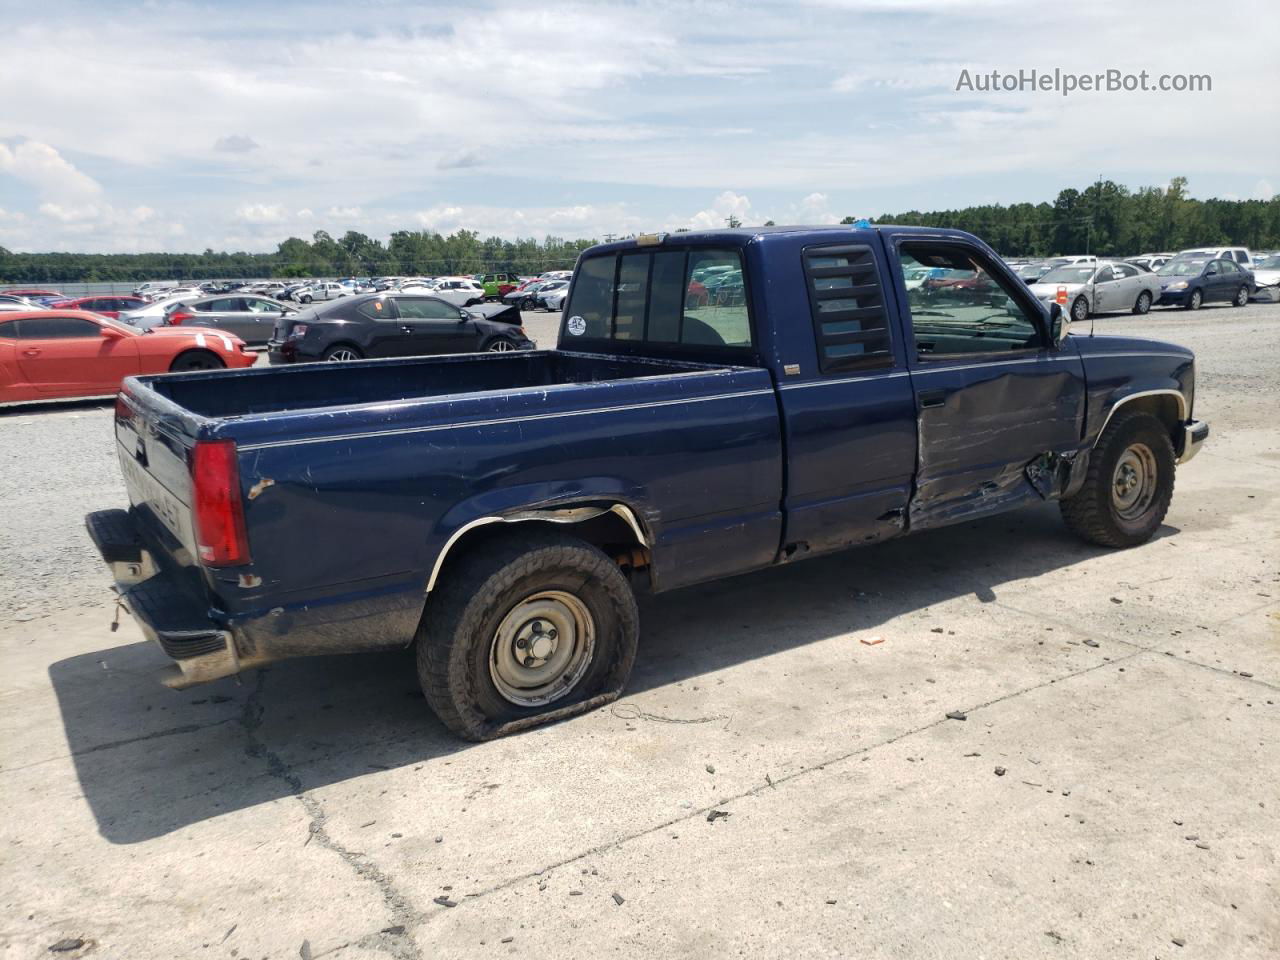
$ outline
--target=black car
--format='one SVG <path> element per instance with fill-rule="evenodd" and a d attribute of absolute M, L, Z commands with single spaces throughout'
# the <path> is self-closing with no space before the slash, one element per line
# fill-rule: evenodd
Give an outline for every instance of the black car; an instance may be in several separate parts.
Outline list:
<path fill-rule="evenodd" d="M 486 351 L 498 352 L 535 349 L 522 328 L 519 311 L 509 306 L 480 306 L 462 309 L 429 294 L 375 293 L 344 297 L 283 318 L 276 324 L 268 350 L 271 364 L 361 359 Z"/>

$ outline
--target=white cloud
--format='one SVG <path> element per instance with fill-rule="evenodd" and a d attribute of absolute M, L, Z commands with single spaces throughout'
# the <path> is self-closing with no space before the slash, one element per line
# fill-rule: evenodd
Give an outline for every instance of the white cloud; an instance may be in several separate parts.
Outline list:
<path fill-rule="evenodd" d="M 1271 183 L 1265 179 L 1259 179 L 1255 185 L 1252 192 L 1252 198 L 1264 201 L 1270 201 L 1275 195 L 1275 191 Z"/>
<path fill-rule="evenodd" d="M 250 224 L 269 224 L 283 222 L 287 217 L 287 213 L 283 204 L 246 204 L 236 209 L 234 217 L 237 221 Z"/>
<path fill-rule="evenodd" d="M 92 197 L 102 192 L 100 185 L 69 162 L 53 147 L 45 143 L 32 140 L 27 140 L 11 148 L 0 142 L 0 173 L 6 173 L 35 188 L 41 196 L 60 199 Z"/>
<path fill-rule="evenodd" d="M 691 229 L 713 229 L 726 226 L 730 218 L 735 218 L 747 225 L 752 215 L 751 203 L 748 197 L 726 190 L 717 196 L 711 207 L 698 212 L 688 219 L 683 225 Z"/>
<path fill-rule="evenodd" d="M 327 211 L 327 216 L 334 219 L 353 220 L 360 218 L 362 214 L 361 208 L 357 206 L 346 206 L 342 207 L 332 206 Z"/>

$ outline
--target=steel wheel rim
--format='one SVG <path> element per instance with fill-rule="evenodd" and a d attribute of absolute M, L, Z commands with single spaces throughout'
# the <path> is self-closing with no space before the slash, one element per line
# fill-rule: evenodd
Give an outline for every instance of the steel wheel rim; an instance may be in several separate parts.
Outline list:
<path fill-rule="evenodd" d="M 583 602 L 565 591 L 549 590 L 533 594 L 516 604 L 501 621 L 492 641 L 489 659 L 490 678 L 499 694 L 509 702 L 522 707 L 539 707 L 555 702 L 569 694 L 585 674 L 593 658 L 595 643 L 595 626 L 593 617 Z"/>
<path fill-rule="evenodd" d="M 1154 455 L 1147 445 L 1140 443 L 1134 443 L 1127 447 L 1118 460 L 1112 477 L 1112 501 L 1116 514 L 1123 520 L 1134 520 L 1142 516 L 1150 507 L 1155 498 L 1157 486 L 1158 469 Z"/>
<path fill-rule="evenodd" d="M 329 362 L 344 362 L 358 359 L 355 353 L 348 349 L 340 349 L 331 352 L 327 358 Z"/>
<path fill-rule="evenodd" d="M 488 348 L 490 352 L 509 352 L 514 350 L 514 345 L 505 340 L 499 340 L 492 343 Z"/>

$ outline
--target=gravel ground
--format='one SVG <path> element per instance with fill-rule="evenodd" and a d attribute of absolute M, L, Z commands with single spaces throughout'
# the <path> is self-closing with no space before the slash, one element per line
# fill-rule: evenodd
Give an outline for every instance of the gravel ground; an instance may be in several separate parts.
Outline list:
<path fill-rule="evenodd" d="M 111 404 L 99 401 L 33 405 L 0 411 L 0 488 L 7 490 L 7 519 L 0 527 L 0 574 L 9 587 L 0 603 L 0 620 L 28 621 L 71 607 L 99 605 L 108 594 L 108 579 L 82 528 L 82 517 L 90 511 L 125 505 L 126 499 L 111 440 Z M 1145 317 L 1109 317 L 1096 320 L 1096 331 L 1167 339 L 1193 348 L 1198 356 L 1197 416 L 1210 420 L 1215 440 L 1235 424 L 1252 424 L 1275 411 L 1280 393 L 1280 305 L 1262 304 L 1243 308 L 1207 307 L 1196 315 L 1162 310 Z M 527 313 L 524 328 L 540 347 L 554 347 L 560 315 L 548 313 Z M 1087 328 L 1079 324 L 1074 335 L 1087 335 Z"/>

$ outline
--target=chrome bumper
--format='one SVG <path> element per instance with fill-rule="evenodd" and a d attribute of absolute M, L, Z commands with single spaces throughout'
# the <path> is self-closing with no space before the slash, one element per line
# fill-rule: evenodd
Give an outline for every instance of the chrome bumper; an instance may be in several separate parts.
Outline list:
<path fill-rule="evenodd" d="M 1189 461 L 1197 454 L 1209 435 L 1209 426 L 1205 421 L 1191 420 L 1184 423 L 1184 435 L 1178 463 L 1185 463 Z"/>

